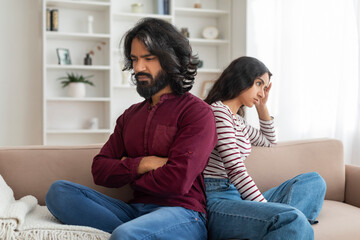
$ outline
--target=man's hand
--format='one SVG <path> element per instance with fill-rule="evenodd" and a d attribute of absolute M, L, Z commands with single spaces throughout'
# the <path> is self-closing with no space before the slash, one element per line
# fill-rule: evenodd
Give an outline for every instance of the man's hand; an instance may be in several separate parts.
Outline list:
<path fill-rule="evenodd" d="M 154 170 L 165 165 L 167 163 L 168 159 L 169 158 L 164 158 L 153 156 L 145 156 L 147 157 L 143 157 L 139 164 L 138 168 L 138 172 L 139 174 L 143 174 L 152 170 Z"/>
<path fill-rule="evenodd" d="M 145 156 L 147 157 L 143 157 L 139 164 L 138 168 L 138 172 L 139 174 L 143 174 L 152 170 L 154 170 L 165 165 L 168 160 L 168 158 L 164 158 L 153 156 Z M 123 156 L 121 159 L 121 161 L 127 158 L 127 156 Z"/>

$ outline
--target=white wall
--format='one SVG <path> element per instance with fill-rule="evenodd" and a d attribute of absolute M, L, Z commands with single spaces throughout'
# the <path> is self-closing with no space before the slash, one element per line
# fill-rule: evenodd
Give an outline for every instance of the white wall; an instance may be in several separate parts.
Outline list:
<path fill-rule="evenodd" d="M 246 54 L 246 4 L 246 0 L 233 0 L 232 19 L 232 59 L 235 59 L 241 56 L 247 55 Z"/>
<path fill-rule="evenodd" d="M 21 145 L 34 145 L 42 143 L 42 73 L 41 75 L 42 53 L 41 24 L 41 0 L 0 0 L 0 63 L 0 146 Z"/>

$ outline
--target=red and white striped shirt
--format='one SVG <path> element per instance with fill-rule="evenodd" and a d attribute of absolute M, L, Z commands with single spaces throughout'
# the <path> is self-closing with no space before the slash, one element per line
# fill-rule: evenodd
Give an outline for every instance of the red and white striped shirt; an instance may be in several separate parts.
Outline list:
<path fill-rule="evenodd" d="M 210 156 L 208 164 L 204 171 L 204 178 L 228 178 L 237 189 L 244 200 L 248 200 L 262 202 L 266 202 L 266 200 L 248 173 L 245 166 L 244 161 L 249 155 L 251 151 L 251 145 L 269 147 L 273 145 L 276 141 L 275 129 L 273 120 L 267 121 L 260 120 L 260 130 L 248 125 L 244 119 L 238 115 L 233 115 L 230 109 L 220 101 L 211 104 L 215 117 L 218 137 L 218 141 Z"/>

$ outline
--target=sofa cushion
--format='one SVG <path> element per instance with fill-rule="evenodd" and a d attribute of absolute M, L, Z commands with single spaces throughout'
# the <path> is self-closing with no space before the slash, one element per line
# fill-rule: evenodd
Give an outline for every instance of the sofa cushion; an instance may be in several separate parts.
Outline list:
<path fill-rule="evenodd" d="M 128 185 L 120 189 L 114 189 L 102 187 L 94 184 L 91 172 L 91 166 L 93 158 L 100 150 L 101 145 L 91 145 L 87 146 L 77 146 L 73 147 L 67 146 L 38 146 L 16 147 L 4 147 L 0 148 L 0 173 L 4 178 L 9 186 L 13 189 L 16 200 L 27 195 L 32 195 L 36 197 L 41 205 L 44 205 L 44 200 L 47 192 L 51 184 L 57 180 L 66 180 L 87 186 L 110 196 L 126 201 L 132 198 L 132 191 Z"/>
<path fill-rule="evenodd" d="M 320 213 L 319 218 L 318 216 L 319 223 L 313 226 L 316 240 L 337 240 L 341 239 L 352 240 L 360 240 L 360 225 L 359 221 L 360 217 L 360 208 L 355 207 L 351 205 L 335 201 L 329 200 L 325 200 L 322 211 Z"/>
<path fill-rule="evenodd" d="M 261 191 L 265 191 L 271 188 L 279 185 L 285 181 L 294 177 L 301 173 L 312 172 L 317 172 L 325 179 L 327 186 L 326 199 L 343 202 L 345 194 L 345 166 L 343 156 L 343 147 L 341 141 L 332 139 L 317 139 L 313 140 L 284 142 L 278 144 L 271 148 L 257 147 L 253 147 L 252 153 L 245 162 L 247 168 L 250 174 Z"/>

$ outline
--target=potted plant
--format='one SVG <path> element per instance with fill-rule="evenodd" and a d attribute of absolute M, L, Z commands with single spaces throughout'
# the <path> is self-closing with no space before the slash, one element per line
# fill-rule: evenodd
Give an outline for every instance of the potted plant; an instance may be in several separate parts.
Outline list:
<path fill-rule="evenodd" d="M 87 84 L 91 86 L 95 86 L 93 82 L 89 81 L 89 78 L 93 77 L 93 75 L 88 76 L 84 76 L 80 74 L 68 73 L 67 72 L 67 76 L 58 78 L 58 80 L 64 80 L 61 83 L 63 88 L 68 87 L 68 93 L 70 97 L 85 97 L 86 93 L 86 90 L 85 85 Z"/>

